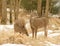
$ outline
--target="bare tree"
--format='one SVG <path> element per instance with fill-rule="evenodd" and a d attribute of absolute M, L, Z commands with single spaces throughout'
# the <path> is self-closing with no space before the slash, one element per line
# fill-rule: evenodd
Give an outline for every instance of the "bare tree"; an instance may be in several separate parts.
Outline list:
<path fill-rule="evenodd" d="M 2 0 L 0 0 L 0 24 L 1 24 L 2 12 Z"/>
<path fill-rule="evenodd" d="M 6 24 L 7 20 L 7 0 L 2 0 L 2 18 L 1 22 L 2 24 Z"/>
<path fill-rule="evenodd" d="M 19 1 L 17 0 L 15 0 L 15 10 L 14 8 L 15 12 L 15 19 L 17 19 L 19 14 Z"/>
<path fill-rule="evenodd" d="M 14 21 L 15 16 L 14 12 L 15 6 L 15 0 L 10 0 L 10 23 L 12 24 Z"/>
<path fill-rule="evenodd" d="M 45 12 L 45 16 L 48 17 L 49 7 L 49 0 L 46 0 L 46 7 Z"/>
<path fill-rule="evenodd" d="M 41 11 L 42 13 L 42 6 L 41 8 L 42 4 L 42 0 L 38 0 L 38 1 L 37 5 L 38 3 L 37 10 L 38 16 L 41 17 L 42 15 Z"/>

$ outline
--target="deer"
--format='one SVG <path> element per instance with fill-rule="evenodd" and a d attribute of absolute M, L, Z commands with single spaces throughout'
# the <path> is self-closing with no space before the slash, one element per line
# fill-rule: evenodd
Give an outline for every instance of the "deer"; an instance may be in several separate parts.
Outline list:
<path fill-rule="evenodd" d="M 47 31 L 48 19 L 47 17 L 41 17 L 41 19 L 38 15 L 37 17 L 37 14 L 33 13 L 32 15 L 31 13 L 30 22 L 30 23 L 32 31 L 32 36 L 33 38 L 37 38 L 37 29 L 40 28 L 44 27 L 44 32 L 46 33 L 44 33 L 47 38 Z"/>
<path fill-rule="evenodd" d="M 23 20 L 16 20 L 14 26 L 14 31 L 17 32 L 24 34 L 26 34 L 28 37 L 28 33 L 25 27 L 25 24 Z"/>
<path fill-rule="evenodd" d="M 14 28 L 14 32 L 18 32 L 22 34 L 26 34 L 28 37 L 29 35 L 25 27 L 26 23 L 25 20 L 25 16 L 26 18 L 25 14 L 22 13 L 20 17 L 19 15 L 17 20 L 15 20 Z"/>

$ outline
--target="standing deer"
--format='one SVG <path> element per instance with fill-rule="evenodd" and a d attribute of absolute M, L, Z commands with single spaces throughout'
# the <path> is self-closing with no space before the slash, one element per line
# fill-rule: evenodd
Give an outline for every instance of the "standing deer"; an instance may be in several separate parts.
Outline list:
<path fill-rule="evenodd" d="M 39 18 L 38 16 L 35 16 L 34 15 L 37 15 L 35 14 L 33 15 L 32 15 L 33 17 L 30 18 L 30 23 L 32 30 L 32 37 L 36 38 L 37 36 L 37 29 L 40 28 L 44 27 L 45 36 L 47 37 L 47 31 L 48 19 L 47 17 L 43 17 Z"/>
<path fill-rule="evenodd" d="M 33 17 L 33 19 L 31 16 L 30 22 L 32 30 L 33 37 L 35 37 L 36 39 L 37 33 L 37 29 L 43 27 L 44 27 L 45 31 L 44 29 L 46 38 L 47 36 L 47 27 L 49 20 L 48 15 L 49 9 L 49 5 L 50 1 L 49 3 L 50 0 L 46 0 L 46 6 L 45 13 L 45 17 L 40 17 L 42 18 L 37 17 Z M 39 8 L 40 8 L 40 7 L 39 6 Z"/>

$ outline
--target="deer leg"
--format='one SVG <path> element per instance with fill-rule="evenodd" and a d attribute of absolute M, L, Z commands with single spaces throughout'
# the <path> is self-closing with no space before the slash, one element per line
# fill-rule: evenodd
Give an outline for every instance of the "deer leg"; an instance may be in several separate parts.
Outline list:
<path fill-rule="evenodd" d="M 34 30 L 32 30 L 32 38 L 34 38 Z"/>
<path fill-rule="evenodd" d="M 32 27 L 31 26 L 32 30 L 32 38 L 34 38 L 34 28 Z"/>
<path fill-rule="evenodd" d="M 47 37 L 47 26 L 44 27 L 45 32 L 44 33 L 45 37 Z"/>
<path fill-rule="evenodd" d="M 34 29 L 31 24 L 32 34 L 32 38 L 34 38 Z"/>
<path fill-rule="evenodd" d="M 37 38 L 37 30 L 35 30 L 35 38 Z"/>

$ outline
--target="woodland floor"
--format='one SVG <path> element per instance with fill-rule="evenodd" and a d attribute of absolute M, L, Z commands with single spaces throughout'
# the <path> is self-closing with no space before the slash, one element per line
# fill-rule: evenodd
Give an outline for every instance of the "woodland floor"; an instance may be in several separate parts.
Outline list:
<path fill-rule="evenodd" d="M 29 34 L 29 36 L 23 35 L 18 33 L 14 34 L 14 25 L 0 25 L 0 43 L 1 45 L 0 46 L 60 46 L 60 22 L 59 21 L 60 19 L 54 18 L 49 20 L 51 20 L 50 24 L 51 26 L 52 27 L 48 27 L 48 35 L 47 39 L 44 35 L 44 31 L 43 28 L 39 29 L 37 34 L 37 36 L 38 34 L 37 39 L 32 38 L 31 35 L 32 35 L 30 31 Z M 28 26 L 29 32 L 30 30 Z"/>

